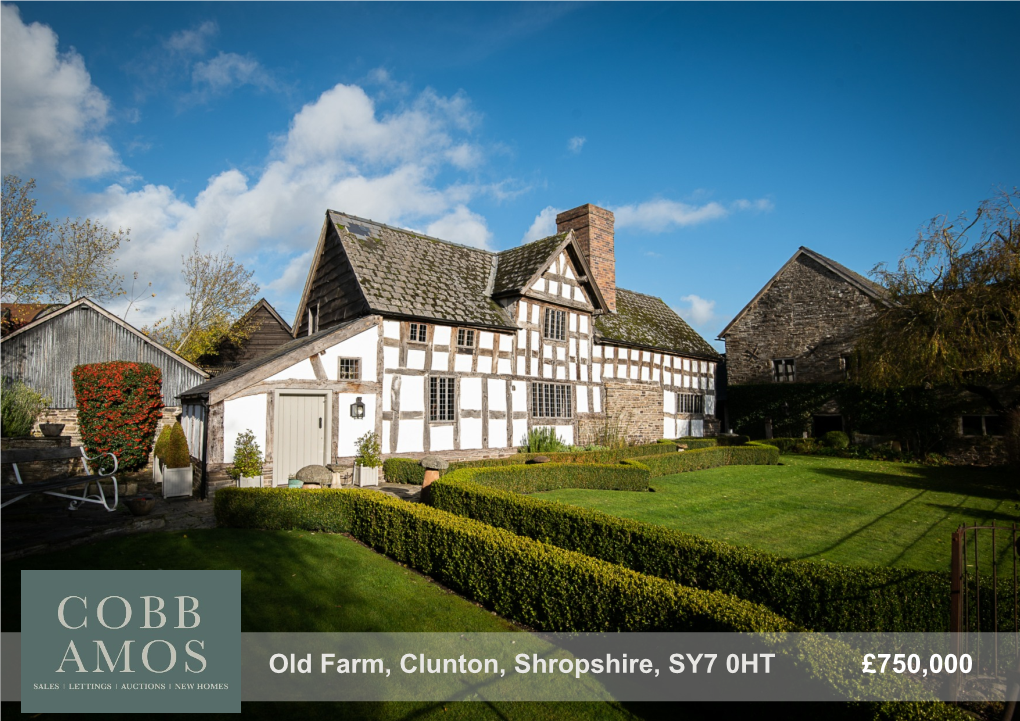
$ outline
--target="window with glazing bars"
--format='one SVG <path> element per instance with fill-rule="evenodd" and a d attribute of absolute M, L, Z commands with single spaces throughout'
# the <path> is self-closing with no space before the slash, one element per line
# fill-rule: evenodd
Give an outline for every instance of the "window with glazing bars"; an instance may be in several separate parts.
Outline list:
<path fill-rule="evenodd" d="M 454 411 L 455 377 L 431 377 L 430 382 L 430 404 L 429 417 L 430 421 L 454 421 Z"/>
<path fill-rule="evenodd" d="M 795 359 L 775 359 L 773 362 L 773 377 L 775 382 L 793 382 L 795 379 Z"/>
<path fill-rule="evenodd" d="M 550 308 L 546 308 L 544 322 L 544 337 L 549 339 L 558 340 L 566 340 L 566 311 Z"/>
<path fill-rule="evenodd" d="M 571 386 L 567 385 L 543 383 L 533 383 L 532 388 L 532 415 L 536 418 L 572 418 L 571 391 Z"/>
<path fill-rule="evenodd" d="M 410 323 L 409 340 L 413 342 L 427 342 L 427 331 L 428 327 L 427 324 L 419 323 Z"/>
<path fill-rule="evenodd" d="M 704 395 L 700 394 L 682 393 L 677 393 L 677 413 L 693 413 L 695 414 L 704 412 Z"/>
<path fill-rule="evenodd" d="M 460 348 L 473 348 L 475 344 L 475 331 L 470 329 L 458 329 L 457 336 L 457 346 Z"/>
<path fill-rule="evenodd" d="M 338 380 L 360 380 L 360 359 L 354 358 L 339 358 Z"/>

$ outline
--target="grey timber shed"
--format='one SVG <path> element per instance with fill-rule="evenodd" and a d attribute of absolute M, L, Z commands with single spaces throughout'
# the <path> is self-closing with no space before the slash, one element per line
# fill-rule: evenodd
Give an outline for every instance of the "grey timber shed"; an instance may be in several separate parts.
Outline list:
<path fill-rule="evenodd" d="M 209 378 L 207 373 L 87 298 L 81 298 L 15 331 L 0 341 L 0 367 L 3 377 L 22 381 L 43 395 L 50 397 L 52 408 L 76 408 L 76 403 L 71 374 L 76 365 L 115 361 L 148 363 L 162 369 L 163 404 L 167 406 L 180 406 L 179 394 Z"/>

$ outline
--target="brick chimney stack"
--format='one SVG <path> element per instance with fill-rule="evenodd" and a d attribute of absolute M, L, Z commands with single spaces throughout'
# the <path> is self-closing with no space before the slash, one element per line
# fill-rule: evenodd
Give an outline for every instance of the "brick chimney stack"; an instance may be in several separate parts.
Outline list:
<path fill-rule="evenodd" d="M 595 281 L 601 292 L 611 312 L 616 312 L 615 260 L 614 245 L 614 216 L 611 211 L 589 204 L 559 213 L 556 218 L 557 232 L 561 233 L 573 230 L 580 247 L 585 256 Z"/>

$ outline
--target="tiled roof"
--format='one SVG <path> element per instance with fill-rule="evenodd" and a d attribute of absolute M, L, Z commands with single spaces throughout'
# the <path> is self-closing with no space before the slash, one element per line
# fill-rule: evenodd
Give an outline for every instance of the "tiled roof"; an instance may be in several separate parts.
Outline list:
<path fill-rule="evenodd" d="M 552 255 L 566 239 L 567 233 L 562 233 L 531 242 L 499 253 L 497 270 L 493 293 L 496 296 L 514 293 L 519 294 L 527 290 L 527 286 L 534 276 L 548 264 Z"/>
<path fill-rule="evenodd" d="M 329 217 L 340 228 L 341 241 L 372 312 L 387 315 L 399 315 L 510 329 L 517 328 L 506 311 L 491 299 L 491 291 L 497 256 L 489 251 L 459 245 L 340 213 L 331 210 Z"/>
<path fill-rule="evenodd" d="M 613 341 L 624 344 L 653 348 L 678 354 L 718 360 L 720 354 L 710 345 L 675 312 L 659 298 L 623 289 L 617 288 L 616 302 L 617 314 L 604 314 L 597 317 L 594 324 L 597 338 L 604 341 Z"/>

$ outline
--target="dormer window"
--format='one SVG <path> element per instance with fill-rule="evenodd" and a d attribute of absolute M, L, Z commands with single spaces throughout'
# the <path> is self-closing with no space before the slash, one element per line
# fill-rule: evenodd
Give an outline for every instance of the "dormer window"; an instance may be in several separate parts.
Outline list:
<path fill-rule="evenodd" d="M 472 329 L 458 329 L 457 334 L 457 346 L 459 351 L 472 351 L 475 345 L 475 331 Z"/>
<path fill-rule="evenodd" d="M 409 341 L 414 342 L 419 342 L 423 343 L 427 342 L 428 325 L 423 323 L 409 323 Z"/>

